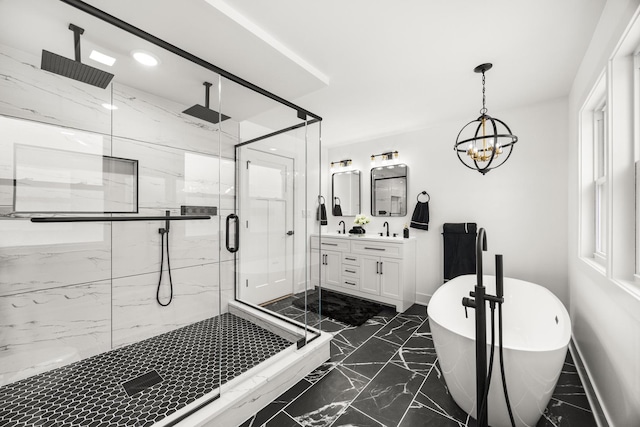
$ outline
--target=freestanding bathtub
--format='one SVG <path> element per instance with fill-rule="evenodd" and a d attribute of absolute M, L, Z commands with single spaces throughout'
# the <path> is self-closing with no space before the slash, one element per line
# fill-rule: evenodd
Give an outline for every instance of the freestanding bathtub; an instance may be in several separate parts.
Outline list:
<path fill-rule="evenodd" d="M 504 277 L 503 330 L 503 346 L 505 373 L 511 406 L 517 426 L 535 426 L 550 400 L 563 365 L 571 334 L 570 320 L 567 311 L 559 299 L 544 287 L 525 281 Z M 476 275 L 467 275 L 454 278 L 439 288 L 432 297 L 427 308 L 429 321 L 438 358 L 446 383 L 453 398 L 460 407 L 472 416 L 476 417 L 475 354 L 475 309 L 468 309 L 468 319 L 461 301 L 476 285 Z M 491 427 L 507 427 L 511 426 L 503 393 L 499 361 L 498 338 L 498 318 L 496 309 L 496 333 L 493 371 L 489 393 L 488 420 Z M 495 295 L 495 276 L 482 276 L 488 294 Z M 487 303 L 487 362 L 491 346 L 490 311 Z"/>

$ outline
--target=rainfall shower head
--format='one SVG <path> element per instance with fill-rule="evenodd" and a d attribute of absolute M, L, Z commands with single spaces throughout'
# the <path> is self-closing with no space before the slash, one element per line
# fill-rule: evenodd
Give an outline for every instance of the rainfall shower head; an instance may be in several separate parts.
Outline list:
<path fill-rule="evenodd" d="M 43 49 L 42 52 L 41 69 L 88 84 L 102 88 L 106 88 L 115 75 L 82 63 L 80 57 L 80 36 L 85 30 L 73 24 L 69 24 L 69 29 L 73 31 L 74 35 L 75 61 Z"/>
<path fill-rule="evenodd" d="M 215 111 L 209 108 L 209 97 L 210 87 L 213 85 L 207 81 L 202 84 L 206 87 L 205 92 L 205 106 L 197 104 L 183 111 L 183 113 L 190 115 L 202 120 L 207 121 L 211 123 L 216 124 L 220 121 L 228 120 L 230 117 Z"/>

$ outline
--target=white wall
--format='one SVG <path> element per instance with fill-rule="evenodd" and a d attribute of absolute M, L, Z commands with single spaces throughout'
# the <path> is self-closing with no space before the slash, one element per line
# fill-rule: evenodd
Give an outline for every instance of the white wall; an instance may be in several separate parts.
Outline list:
<path fill-rule="evenodd" d="M 380 233 L 384 221 L 389 220 L 391 232 L 401 233 L 404 224 L 410 222 L 418 193 L 424 190 L 430 194 L 430 226 L 428 231 L 410 228 L 410 234 L 417 237 L 417 301 L 426 304 L 433 293 L 443 282 L 443 262 L 442 225 L 447 222 L 475 222 L 487 230 L 488 250 L 484 258 L 485 272 L 494 272 L 494 253 L 504 254 L 505 275 L 538 283 L 553 291 L 564 303 L 568 304 L 566 257 L 567 233 L 566 229 L 567 165 L 567 99 L 559 99 L 521 109 L 489 113 L 506 122 L 519 139 L 508 162 L 484 176 L 463 166 L 458 159 L 453 148 L 458 131 L 478 114 L 470 108 L 469 118 L 435 127 L 350 145 L 330 148 L 324 166 L 329 170 L 328 162 L 352 158 L 353 168 L 362 170 L 362 212 L 370 216 L 370 154 L 399 150 L 399 162 L 408 164 L 408 216 L 394 218 L 372 217 L 372 222 L 367 227 L 367 233 Z M 354 218 L 335 218 L 329 213 L 328 232 L 336 232 L 339 219 L 346 219 L 348 230 Z M 331 177 L 328 173 L 325 197 L 330 201 Z"/>
<path fill-rule="evenodd" d="M 640 2 L 636 0 L 607 1 L 594 36 L 575 79 L 569 98 L 569 155 L 568 170 L 569 174 L 568 247 L 568 267 L 570 295 L 570 312 L 573 324 L 573 338 L 608 420 L 612 426 L 640 426 L 640 297 L 601 273 L 579 257 L 579 163 L 578 115 L 581 108 L 598 77 L 605 69 L 608 61 Z M 614 156 L 627 149 L 625 141 L 615 138 L 611 141 Z M 614 186 L 621 175 L 614 172 Z M 614 231 L 619 223 L 615 221 L 612 225 Z M 633 197 L 629 197 L 628 204 L 633 203 Z M 620 214 L 614 211 L 615 219 Z M 630 228 L 627 233 L 634 233 Z M 636 36 L 636 43 L 640 41 Z"/>

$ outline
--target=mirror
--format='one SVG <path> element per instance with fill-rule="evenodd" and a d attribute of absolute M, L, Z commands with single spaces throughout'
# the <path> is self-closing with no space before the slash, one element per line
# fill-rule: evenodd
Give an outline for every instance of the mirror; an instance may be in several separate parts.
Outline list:
<path fill-rule="evenodd" d="M 360 171 L 355 170 L 351 171 L 346 171 L 332 174 L 332 212 L 333 216 L 354 216 L 360 213 L 361 206 L 360 185 Z"/>
<path fill-rule="evenodd" d="M 404 164 L 398 164 L 394 165 L 382 166 L 371 169 L 371 212 L 372 216 L 405 216 L 407 213 L 407 181 L 408 167 Z"/>

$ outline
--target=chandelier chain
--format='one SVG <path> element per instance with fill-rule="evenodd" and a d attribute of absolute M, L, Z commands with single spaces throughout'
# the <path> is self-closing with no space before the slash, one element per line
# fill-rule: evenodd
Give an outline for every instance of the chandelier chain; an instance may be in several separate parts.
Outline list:
<path fill-rule="evenodd" d="M 485 115 L 487 112 L 488 111 L 485 106 L 486 101 L 485 92 L 485 74 L 483 70 L 482 72 L 482 104 L 483 106 L 481 110 L 480 111 L 481 115 Z"/>

